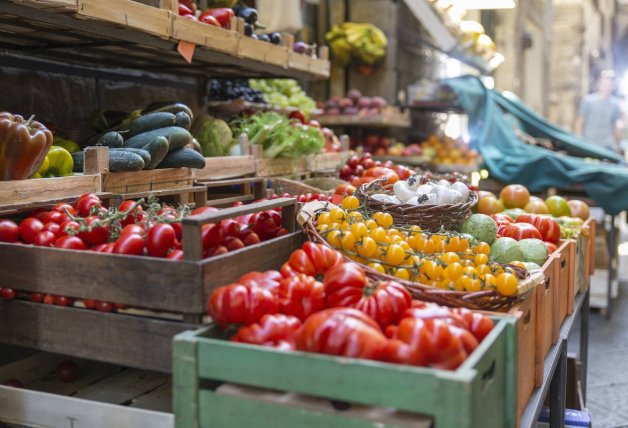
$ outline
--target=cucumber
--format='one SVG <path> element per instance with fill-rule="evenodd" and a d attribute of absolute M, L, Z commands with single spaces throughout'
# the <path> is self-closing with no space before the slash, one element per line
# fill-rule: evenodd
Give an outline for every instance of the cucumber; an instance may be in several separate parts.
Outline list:
<path fill-rule="evenodd" d="M 144 132 L 150 131 L 175 125 L 177 118 L 174 114 L 167 112 L 158 112 L 152 113 L 140 117 L 136 119 L 130 124 L 129 133 L 130 136 L 138 135 Z"/>
<path fill-rule="evenodd" d="M 78 152 L 71 153 L 74 162 L 73 171 L 74 172 L 84 173 L 84 151 L 80 151 Z"/>
<path fill-rule="evenodd" d="M 146 114 L 154 112 L 169 112 L 175 114 L 179 112 L 185 112 L 193 119 L 194 115 L 190 108 L 186 105 L 182 103 L 164 102 L 158 102 L 150 105 L 143 110 L 141 114 Z"/>
<path fill-rule="evenodd" d="M 125 142 L 124 147 L 135 148 L 142 148 L 152 141 L 156 136 L 162 136 L 168 139 L 170 152 L 181 148 L 188 144 L 192 141 L 192 136 L 186 129 L 175 126 L 171 126 L 142 133 L 131 138 Z"/>
<path fill-rule="evenodd" d="M 144 161 L 145 167 L 149 165 L 150 164 L 152 159 L 151 155 L 149 151 L 142 149 L 128 148 L 124 147 L 126 148 L 115 148 L 111 149 L 110 147 L 110 152 L 113 151 L 127 151 L 139 155 L 142 159 Z"/>
<path fill-rule="evenodd" d="M 170 152 L 160 164 L 158 168 L 178 168 L 183 167 L 201 169 L 205 167 L 205 158 L 193 149 L 183 148 L 178 150 Z"/>
<path fill-rule="evenodd" d="M 149 165 L 144 168 L 148 169 L 153 169 L 157 167 L 164 159 L 167 156 L 169 148 L 168 140 L 162 136 L 157 136 L 152 139 L 149 143 L 142 148 L 150 153 L 151 157 L 151 161 Z"/>
<path fill-rule="evenodd" d="M 123 136 L 118 132 L 114 131 L 110 131 L 105 133 L 100 135 L 100 136 L 97 140 L 94 145 L 98 145 L 107 146 L 111 148 L 119 148 L 123 146 L 124 142 Z"/>
<path fill-rule="evenodd" d="M 187 113 L 182 111 L 183 112 L 179 112 L 175 115 L 176 117 L 176 126 L 182 127 L 183 128 L 187 130 L 189 130 L 191 126 L 191 118 Z"/>
<path fill-rule="evenodd" d="M 112 172 L 120 172 L 139 171 L 143 169 L 145 165 L 141 156 L 135 153 L 123 150 L 117 150 L 109 152 L 109 170 Z"/>

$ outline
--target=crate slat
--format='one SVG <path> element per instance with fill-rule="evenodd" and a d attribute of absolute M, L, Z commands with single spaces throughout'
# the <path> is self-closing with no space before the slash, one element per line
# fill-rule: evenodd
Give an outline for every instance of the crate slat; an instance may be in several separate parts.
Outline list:
<path fill-rule="evenodd" d="M 167 169 L 146 170 L 131 172 L 124 172 L 102 173 L 102 185 L 103 191 L 108 192 L 122 194 L 144 192 L 156 190 L 170 190 L 188 188 L 193 186 L 193 179 L 192 170 L 188 168 L 171 168 Z"/>
<path fill-rule="evenodd" d="M 250 155 L 244 156 L 205 157 L 206 165 L 202 170 L 194 170 L 194 176 L 195 180 L 199 181 L 224 179 L 254 175 L 256 170 L 254 158 Z"/>
<path fill-rule="evenodd" d="M 149 392 L 167 383 L 169 378 L 162 374 L 134 369 L 128 369 L 107 378 L 97 383 L 82 389 L 75 394 L 74 397 L 98 402 L 114 404 L 122 404 L 136 397 Z"/>
<path fill-rule="evenodd" d="M 553 335 L 554 316 L 557 312 L 558 298 L 558 292 L 559 258 L 551 254 L 542 268 L 544 275 L 544 282 L 538 286 L 539 288 L 537 303 L 537 342 L 536 346 L 537 352 L 536 358 L 535 383 L 535 387 L 540 387 L 542 383 L 545 358 L 551 347 L 555 343 Z"/>
<path fill-rule="evenodd" d="M 79 196 L 86 193 L 98 193 L 102 191 L 101 180 L 100 175 L 97 174 L 93 175 L 82 175 L 63 177 L 20 180 L 4 181 L 0 181 L 0 206 L 6 207 L 45 200 L 58 199 Z"/>

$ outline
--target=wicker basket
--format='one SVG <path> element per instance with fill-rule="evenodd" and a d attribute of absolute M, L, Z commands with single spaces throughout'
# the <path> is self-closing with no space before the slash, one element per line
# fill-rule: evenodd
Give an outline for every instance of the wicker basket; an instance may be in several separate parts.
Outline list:
<path fill-rule="evenodd" d="M 436 232 L 443 228 L 447 230 L 459 230 L 461 225 L 471 214 L 470 208 L 477 203 L 477 194 L 470 190 L 469 197 L 466 202 L 459 204 L 435 205 L 424 205 L 394 204 L 374 199 L 370 196 L 376 193 L 380 193 L 393 194 L 389 186 L 382 186 L 382 180 L 377 180 L 361 186 L 356 190 L 355 195 L 359 199 L 361 204 L 365 206 L 369 212 L 375 212 L 380 211 L 389 213 L 393 218 L 395 225 L 419 225 L 422 229 Z"/>
<path fill-rule="evenodd" d="M 431 302 L 451 307 L 461 307 L 478 310 L 506 311 L 537 285 L 542 282 L 542 275 L 533 277 L 523 269 L 510 265 L 506 265 L 515 271 L 520 281 L 519 288 L 527 291 L 514 296 L 502 296 L 494 290 L 488 290 L 473 292 L 446 290 L 433 287 L 384 274 L 363 264 L 358 263 L 370 279 L 377 281 L 395 281 L 407 288 L 415 299 Z M 310 241 L 322 244 L 331 248 L 331 246 L 318 232 L 312 221 L 308 220 L 304 226 L 304 232 Z"/>

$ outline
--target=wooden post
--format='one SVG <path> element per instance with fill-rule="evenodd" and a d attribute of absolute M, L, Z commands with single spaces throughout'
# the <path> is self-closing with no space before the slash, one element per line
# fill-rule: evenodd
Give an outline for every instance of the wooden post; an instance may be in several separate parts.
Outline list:
<path fill-rule="evenodd" d="M 328 46 L 321 46 L 319 49 L 318 54 L 318 58 L 322 60 L 328 60 L 329 58 L 329 50 Z"/>
<path fill-rule="evenodd" d="M 94 146 L 85 148 L 84 153 L 84 174 L 87 175 L 105 173 L 109 172 L 109 147 L 105 146 Z"/>
<path fill-rule="evenodd" d="M 258 158 L 259 159 L 263 159 L 263 149 L 262 145 L 258 144 L 255 144 L 250 146 L 251 148 L 251 153 L 257 161 Z"/>
<path fill-rule="evenodd" d="M 251 149 L 249 143 L 248 137 L 246 134 L 242 133 L 239 137 L 239 143 L 241 151 L 241 155 L 245 156 L 251 154 Z"/>
<path fill-rule="evenodd" d="M 345 151 L 349 151 L 350 149 L 350 139 L 348 135 L 344 134 L 340 136 L 341 151 L 342 149 L 343 153 Z"/>
<path fill-rule="evenodd" d="M 194 196 L 195 208 L 202 207 L 207 205 L 207 187 L 203 186 L 199 186 L 197 191 L 194 192 Z"/>
<path fill-rule="evenodd" d="M 175 14 L 176 15 L 178 15 L 178 0 L 160 0 L 160 8 L 162 9 L 166 9 Z"/>

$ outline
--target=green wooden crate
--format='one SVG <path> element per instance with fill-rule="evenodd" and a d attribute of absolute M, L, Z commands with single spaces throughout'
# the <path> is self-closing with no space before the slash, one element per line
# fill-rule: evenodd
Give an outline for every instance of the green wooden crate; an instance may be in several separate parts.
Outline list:
<path fill-rule="evenodd" d="M 212 326 L 195 331 L 184 332 L 175 337 L 174 350 L 174 407 L 176 428 L 238 428 L 245 427 L 304 428 L 332 427 L 389 428 L 398 426 L 346 417 L 341 409 L 330 413 L 291 407 L 284 404 L 218 394 L 215 390 L 222 382 L 283 392 L 290 392 L 360 405 L 379 406 L 431 417 L 436 428 L 454 427 L 459 428 L 503 428 L 516 426 L 516 334 L 512 317 L 496 318 L 495 328 L 457 371 L 448 371 L 399 365 L 299 352 L 282 352 L 269 348 L 229 342 L 218 338 L 219 331 Z"/>

